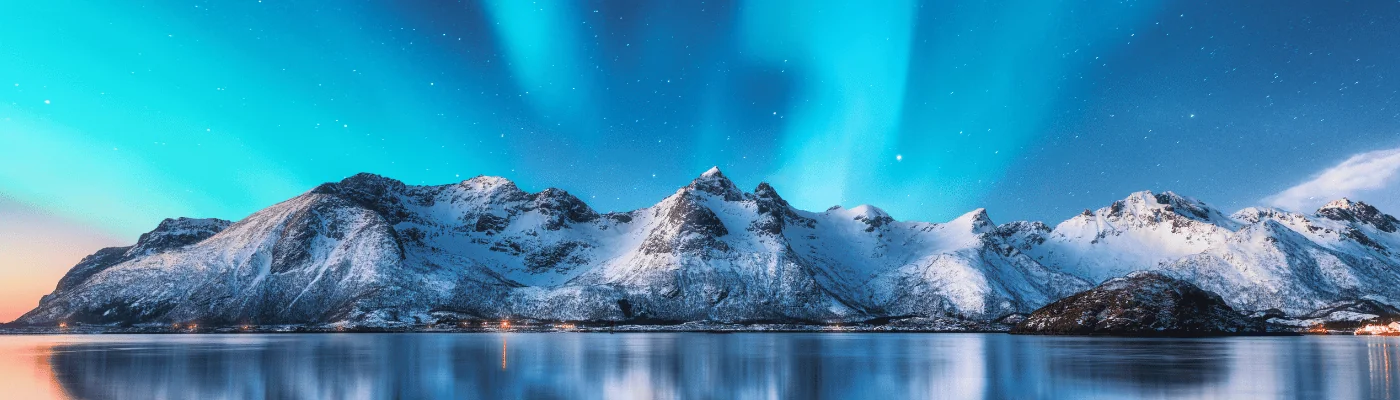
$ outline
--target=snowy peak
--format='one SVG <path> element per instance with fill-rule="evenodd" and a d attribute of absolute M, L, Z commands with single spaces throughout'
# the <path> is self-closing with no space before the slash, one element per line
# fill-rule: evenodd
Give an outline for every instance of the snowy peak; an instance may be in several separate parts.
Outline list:
<path fill-rule="evenodd" d="M 1182 215 L 1208 221 L 1213 219 L 1212 210 L 1202 202 L 1175 194 L 1174 192 L 1168 191 L 1154 196 L 1158 204 L 1162 204 L 1166 206 L 1164 208 Z"/>
<path fill-rule="evenodd" d="M 1095 226 L 1117 230 L 1135 227 L 1169 226 L 1174 230 L 1200 223 L 1207 224 L 1233 231 L 1240 227 L 1240 223 L 1198 200 L 1178 195 L 1172 192 L 1154 193 L 1150 191 L 1138 191 L 1123 199 L 1115 201 L 1108 206 L 1092 212 L 1088 210 L 1060 224 L 1057 228 L 1072 227 Z"/>
<path fill-rule="evenodd" d="M 1396 232 L 1400 222 L 1395 217 L 1382 213 L 1376 208 L 1366 203 L 1358 201 L 1352 201 L 1346 198 L 1342 198 L 1328 203 L 1317 210 L 1316 215 L 1330 220 L 1361 223 L 1369 225 L 1386 232 Z"/>
<path fill-rule="evenodd" d="M 711 168 L 702 173 L 701 178 L 710 178 L 714 177 L 723 178 L 725 177 L 717 166 L 712 166 Z"/>
<path fill-rule="evenodd" d="M 839 206 L 835 206 L 827 210 L 826 213 L 840 218 L 847 218 L 864 223 L 866 225 L 865 232 L 871 232 L 895 221 L 894 219 L 881 209 L 871 205 L 860 205 L 847 209 Z"/>
<path fill-rule="evenodd" d="M 978 208 L 959 217 L 949 222 L 948 225 L 962 229 L 966 229 L 971 232 L 979 234 L 989 232 L 997 228 L 989 217 L 985 208 Z"/>
<path fill-rule="evenodd" d="M 694 180 L 682 190 L 691 191 L 697 191 L 721 197 L 728 201 L 738 201 L 743 199 L 743 192 L 716 167 L 712 167 Z"/>
<path fill-rule="evenodd" d="M 1043 264 L 1061 269 L 1088 280 L 1098 282 L 1133 271 L 1155 267 L 1159 264 L 1201 252 L 1213 245 L 1223 241 L 1242 225 L 1199 201 L 1170 192 L 1158 193 L 1140 191 L 1095 212 L 1082 214 L 1058 224 L 1041 244 L 1024 250 Z M 1031 235 L 1025 239 L 1040 240 L 1037 236 Z"/>
<path fill-rule="evenodd" d="M 1235 228 L 1237 224 L 1203 202 L 1192 198 L 1181 196 L 1173 192 L 1154 193 L 1150 191 L 1140 191 L 1132 194 L 1123 200 L 1118 201 L 1111 205 L 1109 215 L 1114 216 L 1129 213 L 1137 215 L 1153 215 L 1165 212 L 1195 220 L 1214 224 L 1229 228 Z"/>
<path fill-rule="evenodd" d="M 505 178 L 492 176 L 481 175 L 462 181 L 459 185 L 464 188 L 475 192 L 484 193 L 501 193 L 511 195 L 518 193 L 524 193 L 513 182 Z"/>
<path fill-rule="evenodd" d="M 1275 220 L 1287 222 L 1296 222 L 1307 223 L 1307 217 L 1303 215 L 1276 208 L 1268 207 L 1247 207 L 1232 214 L 1230 218 L 1246 224 L 1252 224 L 1267 220 Z"/>

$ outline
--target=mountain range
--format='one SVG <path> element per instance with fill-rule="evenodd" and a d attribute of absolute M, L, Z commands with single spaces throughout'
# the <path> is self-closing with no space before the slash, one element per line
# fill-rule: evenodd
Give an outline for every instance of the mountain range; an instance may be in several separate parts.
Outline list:
<path fill-rule="evenodd" d="M 1053 227 L 1037 222 L 993 223 L 981 208 L 944 223 L 898 221 L 874 206 L 835 207 L 819 212 L 795 209 L 766 182 L 744 192 L 714 167 L 653 206 L 629 212 L 600 213 L 561 189 L 526 192 L 505 178 L 481 176 L 445 186 L 414 186 L 374 174 L 360 174 L 322 185 L 235 222 L 213 219 L 167 219 L 132 246 L 102 249 L 80 261 L 36 307 L 13 324 L 46 327 L 59 324 L 122 325 L 197 323 L 222 326 L 287 324 L 362 327 L 418 326 L 446 321 L 511 318 L 559 321 L 845 323 L 894 318 L 936 318 L 987 322 L 1015 318 L 1104 281 L 1138 271 L 1155 271 L 1217 294 L 1233 308 L 1292 325 L 1361 318 L 1396 311 L 1400 293 L 1400 221 L 1364 203 L 1341 198 L 1308 215 L 1271 208 L 1249 208 L 1227 215 L 1197 200 L 1171 193 L 1136 192 L 1099 210 L 1088 210 Z"/>

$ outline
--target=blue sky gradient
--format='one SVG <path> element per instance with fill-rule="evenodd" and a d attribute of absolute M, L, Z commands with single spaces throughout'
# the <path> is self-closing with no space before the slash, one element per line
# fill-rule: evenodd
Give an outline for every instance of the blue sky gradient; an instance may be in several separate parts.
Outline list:
<path fill-rule="evenodd" d="M 747 189 L 766 180 L 798 207 L 820 211 L 832 205 L 876 204 L 900 219 L 942 221 L 983 206 L 1000 222 L 1018 219 L 1057 221 L 1142 189 L 1173 190 L 1228 209 L 1251 205 L 1355 154 L 1400 146 L 1398 91 L 1400 7 L 1396 2 L 1273 2 L 1269 7 L 1233 2 L 1177 1 L 1002 1 L 521 2 L 367 1 L 98 2 L 58 0 L 0 5 L 0 196 L 116 237 L 134 237 L 169 216 L 237 218 L 325 183 L 365 170 L 416 184 L 446 184 L 482 174 L 510 177 L 527 190 L 563 187 L 603 212 L 648 207 L 714 164 Z"/>

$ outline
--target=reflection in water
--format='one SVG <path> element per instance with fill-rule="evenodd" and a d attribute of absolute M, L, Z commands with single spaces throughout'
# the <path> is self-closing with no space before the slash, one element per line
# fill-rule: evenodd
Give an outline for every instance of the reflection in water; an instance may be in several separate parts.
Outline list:
<path fill-rule="evenodd" d="M 8 336 L 0 339 L 0 386 L 13 398 L 155 399 L 160 398 L 238 399 L 323 398 L 365 399 L 422 398 L 874 398 L 1289 398 L 1400 399 L 1400 337 L 1287 337 L 1195 339 L 1134 339 L 1014 336 L 1001 334 L 657 334 L 514 333 L 506 334 L 157 335 L 139 336 Z"/>
<path fill-rule="evenodd" d="M 1368 355 L 1370 374 L 1371 390 L 1380 397 L 1392 398 L 1396 395 L 1392 390 L 1395 385 L 1393 377 L 1396 372 L 1393 368 L 1395 361 L 1393 354 L 1397 351 L 1392 341 L 1382 339 L 1377 341 L 1375 337 L 1368 337 Z"/>
<path fill-rule="evenodd" d="M 55 380 L 49 363 L 53 342 L 42 337 L 22 336 L 0 337 L 0 389 L 6 398 L 27 399 L 65 398 L 69 397 Z"/>

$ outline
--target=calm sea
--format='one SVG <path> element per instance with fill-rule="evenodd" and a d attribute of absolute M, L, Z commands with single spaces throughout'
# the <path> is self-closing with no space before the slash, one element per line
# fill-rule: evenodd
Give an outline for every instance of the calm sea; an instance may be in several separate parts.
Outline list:
<path fill-rule="evenodd" d="M 981 398 L 1046 399 L 1201 398 L 1400 399 L 1400 337 L 1329 336 L 1189 339 L 1137 339 L 1015 336 L 1002 334 L 682 333 L 484 333 L 476 334 L 308 334 L 0 336 L 0 398 L 163 399 L 497 399 L 538 398 L 599 399 L 659 399 L 828 398 L 832 399 Z"/>

